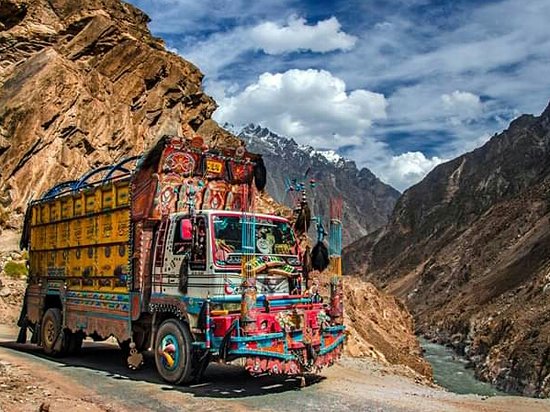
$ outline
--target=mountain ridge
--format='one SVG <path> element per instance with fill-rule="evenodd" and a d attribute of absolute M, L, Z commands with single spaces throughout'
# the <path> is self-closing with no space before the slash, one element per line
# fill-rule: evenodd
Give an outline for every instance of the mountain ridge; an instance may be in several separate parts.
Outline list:
<path fill-rule="evenodd" d="M 546 295 L 550 288 L 550 104 L 540 116 L 524 115 L 514 120 L 506 130 L 493 136 L 485 145 L 437 167 L 420 182 L 403 193 L 398 201 L 388 224 L 377 232 L 348 246 L 344 254 L 344 265 L 348 272 L 359 272 L 368 280 L 403 298 L 414 314 L 419 332 L 452 345 L 471 360 L 479 377 L 494 383 L 501 389 L 533 396 L 550 396 L 550 359 L 544 353 L 550 333 L 550 317 L 546 314 L 550 309 Z"/>
<path fill-rule="evenodd" d="M 344 201 L 344 244 L 347 244 L 361 236 L 371 232 L 384 225 L 400 192 L 380 181 L 368 168 L 358 169 L 355 162 L 344 157 L 331 150 L 318 150 L 306 145 L 300 145 L 292 138 L 281 136 L 259 125 L 248 124 L 237 135 L 246 142 L 249 149 L 262 154 L 267 167 L 270 171 L 268 178 L 267 191 L 278 201 L 292 207 L 292 197 L 285 182 L 293 179 L 305 183 L 307 192 L 314 209 L 313 213 L 324 217 L 327 228 L 328 226 L 330 198 L 341 197 Z M 315 188 L 311 188 L 309 184 L 310 179 L 314 179 Z"/>

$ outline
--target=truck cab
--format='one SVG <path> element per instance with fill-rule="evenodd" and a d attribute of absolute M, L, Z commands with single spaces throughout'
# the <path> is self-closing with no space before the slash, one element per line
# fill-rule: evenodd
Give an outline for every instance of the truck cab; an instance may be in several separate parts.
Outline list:
<path fill-rule="evenodd" d="M 270 268 L 255 268 L 258 293 L 262 295 L 286 295 L 297 291 L 298 284 L 292 276 L 301 273 L 301 265 L 298 255 L 298 246 L 291 224 L 285 218 L 261 214 L 248 214 L 232 211 L 204 210 L 197 213 L 193 216 L 183 213 L 174 214 L 161 223 L 167 229 L 158 231 L 165 233 L 166 238 L 158 237 L 155 249 L 153 276 L 156 281 L 152 292 L 178 295 L 185 294 L 191 297 L 203 298 L 209 297 L 235 297 L 241 294 L 242 275 L 241 274 L 243 255 L 252 255 L 271 263 Z M 247 250 L 243 245 L 243 228 L 254 232 L 254 250 Z"/>

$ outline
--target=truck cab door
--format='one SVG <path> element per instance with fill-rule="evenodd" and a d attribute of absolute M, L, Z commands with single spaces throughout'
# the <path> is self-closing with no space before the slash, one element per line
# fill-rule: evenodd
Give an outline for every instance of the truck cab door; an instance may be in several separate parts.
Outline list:
<path fill-rule="evenodd" d="M 180 273 L 182 269 L 182 264 L 187 265 L 192 243 L 192 238 L 190 230 L 191 221 L 189 217 L 183 216 L 177 216 L 174 218 L 169 218 L 163 219 L 160 223 L 155 247 L 154 270 L 154 292 L 174 295 L 185 293 L 181 291 L 187 287 L 187 278 L 182 284 L 180 281 Z"/>
<path fill-rule="evenodd" d="M 190 259 L 190 269 L 196 271 L 206 271 L 207 263 L 207 222 L 205 216 L 196 216 L 193 221 L 193 235 Z"/>

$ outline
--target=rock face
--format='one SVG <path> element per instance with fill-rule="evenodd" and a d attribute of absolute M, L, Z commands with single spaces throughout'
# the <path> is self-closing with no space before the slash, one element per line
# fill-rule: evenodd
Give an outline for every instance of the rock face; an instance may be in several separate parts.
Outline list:
<path fill-rule="evenodd" d="M 345 325 L 350 334 L 344 349 L 348 355 L 356 357 L 370 357 L 384 364 L 393 365 L 402 365 L 431 380 L 432 376 L 432 369 L 430 365 L 422 356 L 422 352 L 415 334 L 414 319 L 400 300 L 379 290 L 372 284 L 351 276 L 346 276 L 344 280 L 345 312 Z"/>
<path fill-rule="evenodd" d="M 164 134 L 180 134 L 191 129 L 208 138 L 222 134 L 227 135 L 210 118 L 217 104 L 201 90 L 202 75 L 196 67 L 164 49 L 163 41 L 152 36 L 147 27 L 148 18 L 144 13 L 130 5 L 116 0 L 5 0 L 0 5 L 0 152 L 0 205 L 12 213 L 6 224 L 17 227 L 22 213 L 29 198 L 38 196 L 53 184 L 68 179 L 74 179 L 94 167 L 111 163 L 125 156 L 142 152 L 152 141 Z"/>
<path fill-rule="evenodd" d="M 550 397 L 550 105 L 539 118 L 527 114 L 513 121 L 507 130 L 495 136 L 484 146 L 438 167 L 421 182 L 405 192 L 398 201 L 389 223 L 384 229 L 352 244 L 345 250 L 344 264 L 348 272 L 359 272 L 386 290 L 404 298 L 415 314 L 420 332 L 452 344 L 472 360 L 478 376 L 504 390 L 535 396 Z"/>
<path fill-rule="evenodd" d="M 217 104 L 201 90 L 202 73 L 192 64 L 165 50 L 162 41 L 152 36 L 147 27 L 148 17 L 131 5 L 115 0 L 8 0 L 0 2 L 0 163 L 0 227 L 18 228 L 28 200 L 39 196 L 53 185 L 65 180 L 76 179 L 89 170 L 141 152 L 163 134 L 198 133 L 212 146 L 232 146 L 241 143 L 237 138 L 219 127 L 210 117 Z M 348 200 L 344 218 L 349 219 L 347 240 L 384 224 L 398 194 L 365 169 L 358 171 L 353 162 L 338 160 L 334 163 L 310 148 L 305 152 L 298 151 L 281 163 L 282 153 L 298 146 L 292 141 L 278 137 L 279 152 L 265 152 L 270 179 L 268 189 L 280 196 L 284 193 L 283 176 L 302 173 L 310 167 L 321 188 Z M 393 298 L 379 293 L 371 286 L 363 288 L 355 284 L 346 291 L 352 310 L 347 314 L 354 324 L 354 355 L 370 354 L 387 363 L 404 363 L 422 374 L 427 371 L 420 358 L 418 345 L 412 334 L 412 318 Z M 25 281 L 8 276 L 8 257 L 0 259 L 2 294 L 0 298 L 0 323 L 14 323 L 23 295 Z M 5 230 L 0 243 L 0 256 L 11 256 L 19 237 L 17 230 Z M 258 195 L 258 202 L 262 210 L 288 214 L 289 210 L 275 203 L 266 192 Z M 358 325 L 364 318 L 363 304 L 374 310 L 376 303 L 387 308 L 374 323 Z M 251 140 L 249 149 L 270 148 L 273 140 L 257 142 Z M 326 213 L 327 202 L 318 200 L 319 212 Z M 395 348 L 404 348 L 403 355 L 398 354 Z"/>
<path fill-rule="evenodd" d="M 238 135 L 251 151 L 262 154 L 269 172 L 267 190 L 276 200 L 294 208 L 292 193 L 288 193 L 285 186 L 285 180 L 294 179 L 305 182 L 308 195 L 314 208 L 313 213 L 329 218 L 330 197 L 341 197 L 344 201 L 343 243 L 348 244 L 384 225 L 394 206 L 399 194 L 396 190 L 380 181 L 372 172 L 365 168 L 358 170 L 355 162 L 346 159 L 331 151 L 318 151 L 309 146 L 300 146 L 294 140 L 280 136 L 261 126 L 248 125 Z M 316 182 L 316 187 L 311 189 L 308 182 L 313 178 Z M 325 227 L 329 228 L 327 219 Z M 307 171 L 307 177 L 303 177 Z"/>

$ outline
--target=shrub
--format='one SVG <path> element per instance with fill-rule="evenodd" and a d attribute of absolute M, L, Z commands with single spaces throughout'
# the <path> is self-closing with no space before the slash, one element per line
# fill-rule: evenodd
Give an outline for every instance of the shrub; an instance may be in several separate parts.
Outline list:
<path fill-rule="evenodd" d="M 7 262 L 4 267 L 4 272 L 8 277 L 15 278 L 22 278 L 28 276 L 28 271 L 26 261 L 12 261 Z"/>

